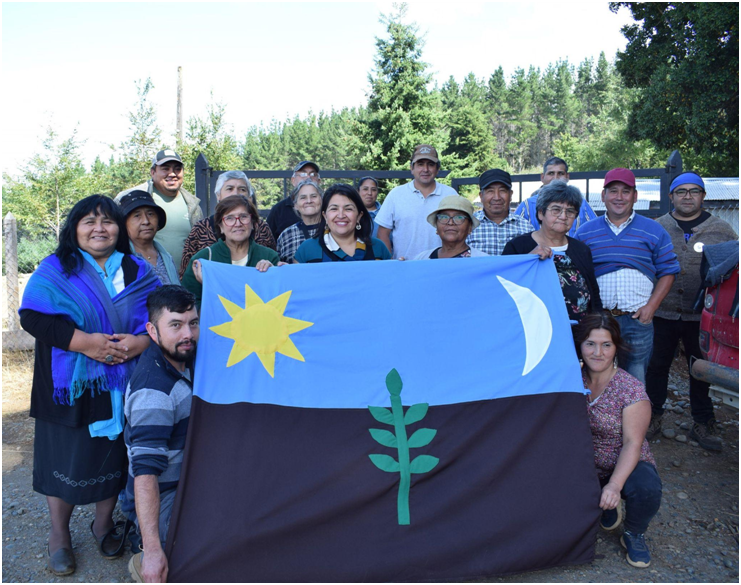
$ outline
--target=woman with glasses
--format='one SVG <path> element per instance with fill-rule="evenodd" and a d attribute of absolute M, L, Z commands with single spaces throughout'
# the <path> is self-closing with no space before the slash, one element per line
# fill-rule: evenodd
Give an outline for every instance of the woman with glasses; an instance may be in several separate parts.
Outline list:
<path fill-rule="evenodd" d="M 599 289 L 594 270 L 591 251 L 587 245 L 567 235 L 580 209 L 583 199 L 581 192 L 576 188 L 562 181 L 554 181 L 540 189 L 536 205 L 537 218 L 541 226 L 540 230 L 513 238 L 504 248 L 503 255 L 532 253 L 537 255 L 542 259 L 553 258 L 570 320 L 578 322 L 588 313 L 602 310 Z"/>
<path fill-rule="evenodd" d="M 414 258 L 416 260 L 450 258 L 483 257 L 488 255 L 477 249 L 469 247 L 466 243 L 467 238 L 473 230 L 479 226 L 480 222 L 473 214 L 473 206 L 468 199 L 457 195 L 451 195 L 442 199 L 437 210 L 428 215 L 427 220 L 435 229 L 442 242 L 442 246 L 431 250 L 424 251 Z"/>
<path fill-rule="evenodd" d="M 196 306 L 200 309 L 202 290 L 202 273 L 200 259 L 240 266 L 253 267 L 263 272 L 280 263 L 277 252 L 254 242 L 254 227 L 259 221 L 258 212 L 250 199 L 243 195 L 234 195 L 222 199 L 217 205 L 214 216 L 215 233 L 217 238 L 217 242 L 193 255 L 182 279 L 182 285 L 196 296 Z"/>

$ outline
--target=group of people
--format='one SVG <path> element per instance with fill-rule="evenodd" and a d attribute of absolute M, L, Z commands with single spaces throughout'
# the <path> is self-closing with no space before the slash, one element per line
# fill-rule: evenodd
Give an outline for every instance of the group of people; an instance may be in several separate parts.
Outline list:
<path fill-rule="evenodd" d="M 75 505 L 97 504 L 91 532 L 101 555 L 109 559 L 121 556 L 127 533 L 135 553 L 128 566 L 137 581 L 166 581 L 164 542 L 180 473 L 192 395 L 193 363 L 199 336 L 198 314 L 203 286 L 202 259 L 263 270 L 288 264 L 361 260 L 471 258 L 493 255 L 532 254 L 555 265 L 582 370 L 601 493 L 602 527 L 611 531 L 622 523 L 621 499 L 627 502 L 622 541 L 630 564 L 643 568 L 651 562 L 644 534 L 661 501 L 661 484 L 647 440 L 660 431 L 669 371 L 678 340 L 682 338 L 688 360 L 698 356 L 699 315 L 694 308 L 702 246 L 737 239 L 732 227 L 703 210 L 704 180 L 692 171 L 678 176 L 669 187 L 674 210 L 656 221 L 635 214 L 636 182 L 631 170 L 620 168 L 607 172 L 602 193 L 606 213 L 598 218 L 578 189 L 569 184 L 568 164 L 557 157 L 545 162 L 539 190 L 512 212 L 512 179 L 504 169 L 489 169 L 479 177 L 481 210 L 436 179 L 441 165 L 436 149 L 425 143 L 416 147 L 409 161 L 413 180 L 390 191 L 379 205 L 377 180 L 363 177 L 358 188 L 338 183 L 322 191 L 319 165 L 305 160 L 294 167 L 291 196 L 274 206 L 265 222 L 257 211 L 254 188 L 242 170 L 221 173 L 214 190 L 218 201 L 214 215 L 204 219 L 197 199 L 183 189 L 183 163 L 173 150 L 160 151 L 153 159 L 149 181 L 111 198 L 95 194 L 80 200 L 68 214 L 55 253 L 43 260 L 27 284 L 20 312 L 22 326 L 37 339 L 30 413 L 35 422 L 33 489 L 47 497 L 51 522 L 47 564 L 56 575 L 70 575 L 76 568 L 68 525 Z M 706 383 L 690 379 L 692 436 L 705 450 L 722 449 Z M 113 510 L 121 490 L 127 522 L 113 523 Z"/>

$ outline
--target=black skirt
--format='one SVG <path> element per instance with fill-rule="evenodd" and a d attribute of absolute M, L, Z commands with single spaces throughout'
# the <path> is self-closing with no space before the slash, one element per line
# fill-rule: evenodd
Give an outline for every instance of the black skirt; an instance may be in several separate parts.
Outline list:
<path fill-rule="evenodd" d="M 122 432 L 114 442 L 105 437 L 91 437 L 87 426 L 71 427 L 36 419 L 34 445 L 33 490 L 41 494 L 60 498 L 68 504 L 83 505 L 102 501 L 117 495 L 126 486 L 128 462 L 125 445 Z"/>

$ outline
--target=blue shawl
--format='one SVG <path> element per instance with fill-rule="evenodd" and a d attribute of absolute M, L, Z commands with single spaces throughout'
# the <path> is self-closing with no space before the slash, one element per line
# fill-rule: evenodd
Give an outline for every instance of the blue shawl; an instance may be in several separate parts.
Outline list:
<path fill-rule="evenodd" d="M 77 328 L 87 333 L 127 333 L 138 335 L 145 333 L 147 318 L 146 300 L 149 293 L 159 286 L 160 282 L 147 263 L 137 258 L 131 257 L 138 267 L 136 280 L 111 299 L 101 278 L 88 262 L 82 261 L 74 272 L 68 276 L 64 272 L 59 260 L 54 254 L 42 261 L 27 283 L 20 310 L 28 309 L 49 315 L 61 315 L 73 322 Z M 52 377 L 54 388 L 53 400 L 59 404 L 71 405 L 88 390 L 93 394 L 125 389 L 137 360 L 131 360 L 117 365 L 108 365 L 89 358 L 82 353 L 67 351 L 54 347 L 52 351 Z"/>

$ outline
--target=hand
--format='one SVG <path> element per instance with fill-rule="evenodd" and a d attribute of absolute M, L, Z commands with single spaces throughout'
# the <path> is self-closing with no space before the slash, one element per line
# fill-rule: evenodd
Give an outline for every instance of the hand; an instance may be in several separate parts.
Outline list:
<path fill-rule="evenodd" d="M 288 263 L 281 261 L 279 261 L 277 265 L 279 267 L 283 266 L 288 265 Z"/>
<path fill-rule="evenodd" d="M 161 547 L 155 547 L 152 549 L 145 549 L 142 556 L 142 570 L 144 582 L 149 583 L 167 583 L 168 567 L 167 559 Z"/>
<path fill-rule="evenodd" d="M 119 342 L 116 335 L 112 335 L 100 333 L 93 333 L 89 334 L 82 332 L 84 337 L 79 352 L 94 360 L 110 365 L 120 364 L 128 359 L 127 350 L 122 347 Z M 108 355 L 113 357 L 112 361 L 105 361 Z"/>
<path fill-rule="evenodd" d="M 194 260 L 192 266 L 194 276 L 198 282 L 202 284 L 203 283 L 202 276 L 202 268 L 201 264 L 199 260 Z"/>
<path fill-rule="evenodd" d="M 609 483 L 603 487 L 599 507 L 604 510 L 615 509 L 620 503 L 621 497 L 620 493 L 621 489 L 611 482 L 607 482 Z"/>
<path fill-rule="evenodd" d="M 641 323 L 646 324 L 650 324 L 654 316 L 655 310 L 647 304 L 637 310 L 632 316 L 633 319 L 638 319 Z"/>
<path fill-rule="evenodd" d="M 397 260 L 401 261 L 405 261 L 406 259 L 406 258 L 402 256 L 397 259 Z"/>
<path fill-rule="evenodd" d="M 150 343 L 150 339 L 148 335 L 118 334 L 113 334 L 112 337 L 118 339 L 118 343 L 122 351 L 126 352 L 127 356 L 127 360 L 138 356 L 148 348 Z"/>
<path fill-rule="evenodd" d="M 553 253 L 552 249 L 547 246 L 543 246 L 539 244 L 536 248 L 531 251 L 530 254 L 534 254 L 539 256 L 540 260 L 544 260 L 552 257 Z"/>
<path fill-rule="evenodd" d="M 266 260 L 260 260 L 256 265 L 256 269 L 261 272 L 266 272 L 269 268 L 273 266 L 273 265 L 270 261 Z"/>

